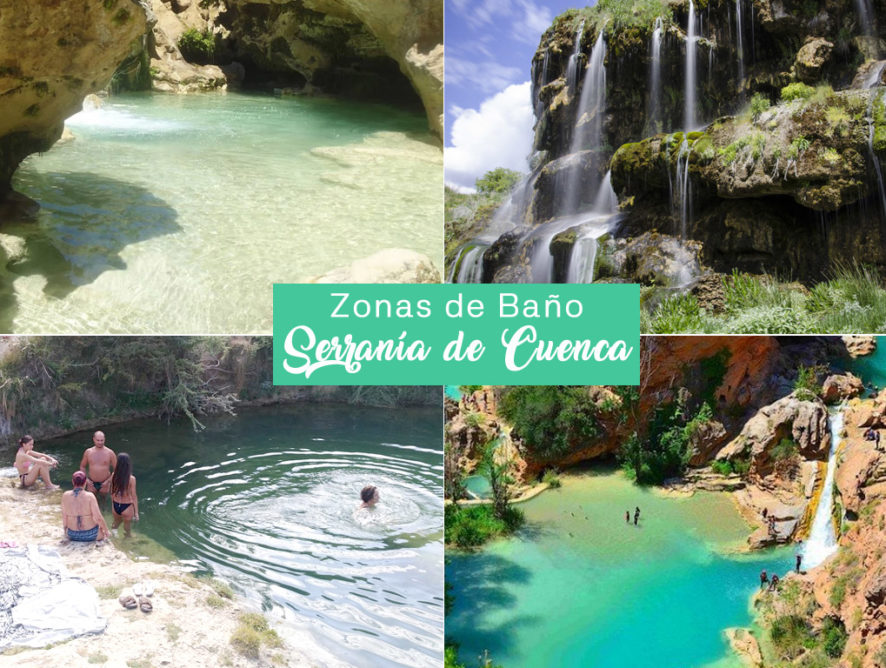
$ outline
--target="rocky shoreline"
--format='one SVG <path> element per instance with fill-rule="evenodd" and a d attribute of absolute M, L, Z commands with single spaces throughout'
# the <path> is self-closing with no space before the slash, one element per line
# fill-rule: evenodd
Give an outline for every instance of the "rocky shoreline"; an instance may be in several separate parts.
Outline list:
<path fill-rule="evenodd" d="M 122 537 L 85 545 L 61 540 L 60 492 L 44 491 L 41 483 L 30 489 L 20 489 L 15 478 L 3 476 L 0 480 L 0 526 L 4 526 L 3 542 L 16 542 L 19 546 L 34 544 L 50 547 L 58 551 L 69 574 L 84 580 L 99 592 L 101 615 L 108 620 L 104 633 L 75 638 L 49 647 L 36 649 L 14 648 L 0 654 L 0 665 L 21 666 L 71 665 L 71 661 L 110 666 L 147 666 L 216 665 L 242 667 L 269 666 L 305 666 L 317 664 L 294 647 L 311 643 L 305 638 L 289 637 L 290 631 L 278 629 L 284 644 L 279 647 L 262 646 L 257 656 L 249 657 L 240 654 L 231 642 L 243 614 L 257 612 L 231 594 L 230 589 L 213 581 L 196 578 L 175 564 L 133 559 L 117 546 L 124 545 Z M 124 609 L 117 599 L 124 590 L 147 579 L 155 584 L 151 613 Z"/>

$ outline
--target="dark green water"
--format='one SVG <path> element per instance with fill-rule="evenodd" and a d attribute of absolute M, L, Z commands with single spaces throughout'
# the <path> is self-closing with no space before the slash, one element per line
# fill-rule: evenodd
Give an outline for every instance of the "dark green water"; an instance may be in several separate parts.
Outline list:
<path fill-rule="evenodd" d="M 206 430 L 196 434 L 187 422 L 138 421 L 104 428 L 109 448 L 131 454 L 138 483 L 141 519 L 133 530 L 156 541 L 193 570 L 211 572 L 232 584 L 236 590 L 317 643 L 318 651 L 302 646 L 307 654 L 330 656 L 356 666 L 384 665 L 439 666 L 442 661 L 443 590 L 441 414 L 439 408 L 388 411 L 306 405 L 243 410 L 239 416 L 206 419 Z M 60 459 L 61 481 L 67 489 L 85 447 L 90 445 L 91 433 L 83 433 L 37 445 Z M 367 483 L 379 486 L 381 500 L 375 511 L 357 510 L 359 490 Z M 135 552 L 151 550 L 135 538 L 130 542 Z"/>
<path fill-rule="evenodd" d="M 726 627 L 751 625 L 750 598 L 759 585 L 760 570 L 783 574 L 791 567 L 793 551 L 787 549 L 742 555 L 735 552 L 749 532 L 727 495 L 697 494 L 691 498 L 670 498 L 636 487 L 619 474 L 563 476 L 563 489 L 548 491 L 522 505 L 528 525 L 513 538 L 496 541 L 477 552 L 447 554 L 446 579 L 455 598 L 453 608 L 446 620 L 446 637 L 461 644 L 460 659 L 470 666 L 487 650 L 495 663 L 508 667 L 585 666 L 596 668 L 679 668 L 742 665 L 730 652 L 724 633 Z M 642 513 L 639 527 L 624 523 L 624 513 L 638 505 Z"/>

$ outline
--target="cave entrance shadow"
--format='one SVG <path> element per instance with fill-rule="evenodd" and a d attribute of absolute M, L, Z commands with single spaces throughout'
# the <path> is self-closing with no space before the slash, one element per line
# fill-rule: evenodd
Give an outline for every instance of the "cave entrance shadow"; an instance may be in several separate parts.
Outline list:
<path fill-rule="evenodd" d="M 127 268 L 120 254 L 127 246 L 159 236 L 173 234 L 182 230 L 177 221 L 178 214 L 169 204 L 141 186 L 87 172 L 50 172 L 28 175 L 26 183 L 16 183 L 19 189 L 42 193 L 36 200 L 40 206 L 39 213 L 25 212 L 0 217 L 0 233 L 20 237 L 23 242 L 22 251 L 13 257 L 3 257 L 8 282 L 19 276 L 41 275 L 46 278 L 45 294 L 61 299 L 79 287 L 91 283 L 107 270 Z M 0 323 L 6 323 L 5 302 L 0 294 Z"/>

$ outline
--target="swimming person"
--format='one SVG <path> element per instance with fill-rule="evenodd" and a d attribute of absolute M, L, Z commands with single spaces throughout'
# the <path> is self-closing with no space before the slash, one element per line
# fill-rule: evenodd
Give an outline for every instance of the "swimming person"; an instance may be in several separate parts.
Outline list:
<path fill-rule="evenodd" d="M 72 477 L 73 490 L 65 492 L 61 502 L 63 522 L 63 528 L 68 539 L 79 542 L 88 542 L 109 537 L 110 533 L 99 508 L 95 495 L 83 488 L 88 479 L 84 471 L 76 471 Z"/>
<path fill-rule="evenodd" d="M 117 463 L 111 478 L 110 489 L 114 522 L 111 528 L 116 529 L 123 521 L 125 536 L 131 536 L 130 530 L 132 519 L 139 521 L 138 502 L 136 491 L 136 478 L 131 473 L 131 457 L 126 453 L 121 453 L 117 458 Z"/>
<path fill-rule="evenodd" d="M 371 485 L 367 485 L 360 491 L 360 496 L 362 503 L 360 508 L 373 508 L 378 502 L 380 497 L 377 487 Z"/>
<path fill-rule="evenodd" d="M 93 437 L 93 446 L 85 450 L 80 465 L 80 469 L 88 473 L 86 490 L 100 494 L 108 494 L 108 489 L 103 487 L 110 479 L 112 470 L 116 467 L 116 455 L 110 448 L 105 447 L 105 436 L 103 432 L 97 430 Z"/>
<path fill-rule="evenodd" d="M 14 466 L 18 471 L 22 488 L 32 486 L 39 477 L 43 480 L 45 487 L 50 490 L 58 489 L 58 486 L 52 483 L 50 477 L 50 469 L 58 467 L 58 461 L 50 456 L 33 450 L 34 444 L 33 436 L 25 435 L 19 441 L 19 448 L 16 454 Z"/>

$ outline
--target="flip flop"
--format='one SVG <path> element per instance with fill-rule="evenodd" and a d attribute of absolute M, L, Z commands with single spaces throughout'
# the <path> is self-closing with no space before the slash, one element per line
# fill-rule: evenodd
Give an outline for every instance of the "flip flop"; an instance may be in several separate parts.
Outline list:
<path fill-rule="evenodd" d="M 154 590 L 154 586 L 153 582 L 147 580 L 142 583 L 142 587 L 143 595 L 149 597 L 153 596 Z"/>
<path fill-rule="evenodd" d="M 135 597 L 140 597 L 144 594 L 143 587 L 143 583 L 138 583 L 132 586 L 132 591 Z"/>
<path fill-rule="evenodd" d="M 127 594 L 128 595 L 122 595 L 118 600 L 122 606 L 126 609 L 132 609 L 137 608 L 139 604 L 135 597 L 131 595 Z"/>
<path fill-rule="evenodd" d="M 140 596 L 138 600 L 138 606 L 142 612 L 147 613 L 151 613 L 153 608 L 149 599 L 144 596 Z"/>

